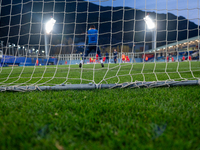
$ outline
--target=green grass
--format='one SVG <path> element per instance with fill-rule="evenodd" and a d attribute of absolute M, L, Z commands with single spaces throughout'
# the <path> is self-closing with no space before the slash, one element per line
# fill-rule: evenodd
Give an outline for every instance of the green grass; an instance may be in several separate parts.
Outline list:
<path fill-rule="evenodd" d="M 120 89 L 84 90 L 52 91 L 47 91 L 41 92 L 37 91 L 21 93 L 22 92 L 5 92 L 0 93 L 0 150 L 17 149 L 93 149 L 160 149 L 189 149 L 200 149 L 200 86 L 181 86 L 179 87 L 162 88 Z M 122 75 L 130 72 L 131 65 L 121 66 L 117 76 L 120 77 L 120 82 L 124 82 L 130 74 L 123 76 Z M 187 67 L 189 63 L 180 63 L 179 71 L 187 71 L 180 74 L 184 78 L 191 78 L 191 72 Z M 9 73 L 11 68 L 4 69 L 0 74 L 1 81 L 9 83 L 16 81 L 17 78 L 12 79 L 8 82 L 3 79 Z M 131 71 L 131 76 L 136 76 L 137 72 L 140 73 L 144 64 L 136 64 Z M 199 62 L 195 62 L 191 64 L 193 72 L 196 78 L 199 78 Z M 145 76 L 147 81 L 148 73 L 152 72 L 153 64 L 146 64 L 144 70 Z M 156 68 L 157 74 L 164 74 L 166 69 L 161 66 L 167 64 L 157 64 Z M 102 72 L 108 70 L 100 68 L 100 65 L 94 65 L 99 68 L 99 76 L 96 75 L 95 82 L 100 82 Z M 177 63 L 169 63 L 167 70 L 176 70 Z M 33 68 L 29 67 L 23 75 L 30 77 Z M 92 73 L 86 69 L 92 67 L 89 65 L 85 65 L 82 74 Z M 19 74 L 21 68 L 18 68 L 10 74 L 14 77 Z M 63 74 L 59 73 L 58 76 L 66 76 L 66 72 L 61 65 L 60 70 Z M 118 64 L 117 67 L 113 66 L 113 70 L 108 75 L 116 75 Z M 74 75 L 82 71 L 76 66 L 70 66 L 75 68 Z M 36 69 L 41 76 L 43 68 L 37 67 Z M 153 80 L 156 75 L 149 75 L 148 80 Z M 107 82 L 118 80 L 113 78 L 111 80 L 107 75 Z M 53 68 L 49 68 L 48 75 L 51 76 Z M 159 81 L 166 78 L 160 75 Z M 90 80 L 91 75 L 84 76 Z M 38 81 L 30 81 L 31 84 Z M 178 74 L 177 80 L 181 79 Z M 69 80 L 73 83 L 76 80 Z M 139 76 L 138 79 L 144 80 Z M 172 79 L 173 75 L 169 74 Z M 20 79 L 25 81 L 25 78 Z"/>
<path fill-rule="evenodd" d="M 64 83 L 69 84 L 69 83 L 76 84 L 81 84 L 79 83 L 87 84 L 92 82 L 97 84 L 114 83 L 119 83 L 141 81 L 159 81 L 174 80 L 178 81 L 188 79 L 195 79 L 200 78 L 200 62 L 181 62 L 179 63 L 176 62 L 172 63 L 138 63 L 113 64 L 105 64 L 105 68 L 101 68 L 100 64 L 91 65 L 93 64 L 87 64 L 81 69 L 76 65 L 49 66 L 43 67 L 45 66 L 33 67 L 5 67 L 1 68 L 0 73 L 0 86 L 25 85 L 52 85 Z"/>

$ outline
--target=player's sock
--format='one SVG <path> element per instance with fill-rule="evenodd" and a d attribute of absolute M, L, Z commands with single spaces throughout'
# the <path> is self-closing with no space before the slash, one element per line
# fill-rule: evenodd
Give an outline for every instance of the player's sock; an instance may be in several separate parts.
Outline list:
<path fill-rule="evenodd" d="M 80 69 L 82 67 L 82 63 L 80 63 L 79 66 Z"/>
<path fill-rule="evenodd" d="M 101 58 L 100 63 L 101 61 L 101 66 L 104 67 L 103 60 Z"/>
<path fill-rule="evenodd" d="M 83 60 L 81 60 L 79 66 L 81 68 L 83 64 Z"/>

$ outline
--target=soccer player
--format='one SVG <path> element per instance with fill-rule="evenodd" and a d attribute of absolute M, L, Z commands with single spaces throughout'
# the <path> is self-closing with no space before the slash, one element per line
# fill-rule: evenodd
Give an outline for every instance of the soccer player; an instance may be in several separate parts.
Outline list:
<path fill-rule="evenodd" d="M 89 60 L 90 63 L 93 63 L 93 58 L 92 56 Z"/>
<path fill-rule="evenodd" d="M 117 56 L 118 54 L 115 48 L 113 53 L 114 57 L 114 61 L 115 65 L 117 61 Z"/>
<path fill-rule="evenodd" d="M 107 51 L 106 54 L 106 62 L 109 63 L 109 55 Z"/>
<path fill-rule="evenodd" d="M 192 60 L 191 56 L 188 57 L 189 61 L 191 61 Z"/>
<path fill-rule="evenodd" d="M 80 69 L 82 67 L 84 60 L 92 50 L 96 50 L 95 51 L 97 50 L 97 53 L 100 59 L 101 65 L 103 68 L 104 66 L 103 61 L 102 59 L 100 50 L 97 44 L 98 44 L 98 31 L 95 27 L 94 25 L 91 25 L 87 33 L 88 37 L 88 45 L 86 49 L 85 53 L 82 60 L 81 61 L 79 65 Z"/>
<path fill-rule="evenodd" d="M 122 63 L 125 63 L 125 55 L 126 54 L 122 53 Z"/>
<path fill-rule="evenodd" d="M 38 58 L 37 60 L 36 58 L 36 66 L 38 66 L 39 62 Z"/>
<path fill-rule="evenodd" d="M 185 61 L 185 56 L 183 56 L 182 59 L 182 61 Z"/>
<path fill-rule="evenodd" d="M 174 58 L 172 56 L 171 60 L 172 58 L 172 62 L 174 62 Z"/>
<path fill-rule="evenodd" d="M 99 57 L 97 53 L 96 55 L 96 59 L 98 62 L 98 57 Z"/>
<path fill-rule="evenodd" d="M 145 59 L 146 63 L 148 60 L 148 56 L 146 56 Z"/>
<path fill-rule="evenodd" d="M 130 62 L 130 60 L 128 56 L 126 56 L 126 62 Z"/>
<path fill-rule="evenodd" d="M 167 56 L 167 62 L 169 62 L 169 56 Z"/>
<path fill-rule="evenodd" d="M 103 57 L 103 62 L 105 62 L 106 58 L 107 57 Z"/>

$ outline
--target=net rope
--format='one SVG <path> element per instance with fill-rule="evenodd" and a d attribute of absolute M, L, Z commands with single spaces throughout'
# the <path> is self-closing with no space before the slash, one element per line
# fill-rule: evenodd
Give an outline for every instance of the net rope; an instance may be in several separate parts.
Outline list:
<path fill-rule="evenodd" d="M 161 6 L 161 2 L 157 0 L 150 2 L 146 0 L 133 0 L 131 4 L 129 0 L 28 0 L 2 0 L 0 7 L 0 38 L 1 44 L 0 57 L 0 87 L 17 87 L 24 86 L 28 88 L 17 89 L 20 91 L 26 91 L 30 90 L 27 86 L 35 86 L 34 90 L 39 90 L 41 86 L 52 86 L 70 84 L 87 84 L 89 83 L 96 84 L 100 89 L 102 84 L 114 84 L 113 88 L 118 87 L 125 88 L 134 85 L 134 88 L 143 86 L 152 87 L 156 87 L 165 85 L 170 86 L 171 82 L 184 82 L 190 80 L 199 80 L 200 78 L 199 24 L 199 0 L 192 0 L 193 5 L 187 0 L 182 1 L 178 0 L 173 0 L 173 7 L 170 0 L 165 0 L 165 6 Z M 101 67 L 100 59 L 93 63 L 88 61 L 91 57 L 95 58 L 98 48 L 89 54 L 81 68 L 78 66 L 87 50 L 88 44 L 88 37 L 87 32 L 91 25 L 95 25 L 98 32 L 98 38 L 96 46 L 101 49 L 102 59 L 107 57 L 106 51 L 110 58 L 104 62 L 104 67 Z M 49 34 L 45 33 L 45 23 L 51 18 L 57 19 L 53 31 Z M 145 16 L 150 16 L 155 24 L 155 29 L 149 30 L 144 20 Z M 117 63 L 114 63 L 114 57 L 113 52 L 115 48 L 118 52 Z M 130 60 L 125 63 L 122 60 L 122 54 L 126 54 Z M 188 60 L 182 61 L 184 55 Z M 192 60 L 188 59 L 192 56 Z M 172 58 L 175 59 L 173 63 Z"/>

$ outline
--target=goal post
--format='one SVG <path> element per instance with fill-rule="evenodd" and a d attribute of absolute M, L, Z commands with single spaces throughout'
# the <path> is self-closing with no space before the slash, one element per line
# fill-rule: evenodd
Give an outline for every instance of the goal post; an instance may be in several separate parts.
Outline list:
<path fill-rule="evenodd" d="M 0 5 L 0 79 L 0 91 L 66 90 L 69 89 L 82 89 L 125 88 L 129 87 L 134 88 L 147 87 L 147 88 L 168 86 L 191 85 L 199 85 L 200 75 L 200 59 L 199 12 L 199 1 L 195 0 L 191 3 L 187 0 L 158 1 L 136 0 L 131 1 L 127 0 L 99 0 L 95 1 L 85 0 L 43 0 L 39 1 L 33 0 L 1 0 Z"/>

